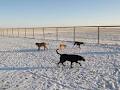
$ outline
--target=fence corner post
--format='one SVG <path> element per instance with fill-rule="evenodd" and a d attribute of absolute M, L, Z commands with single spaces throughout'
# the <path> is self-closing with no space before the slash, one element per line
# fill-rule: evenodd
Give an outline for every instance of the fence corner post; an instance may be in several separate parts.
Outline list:
<path fill-rule="evenodd" d="M 34 37 L 34 27 L 33 29 L 33 39 Z"/>
<path fill-rule="evenodd" d="M 98 25 L 98 44 L 100 44 L 100 40 L 99 42 L 100 36 L 99 38 L 100 34 L 100 29 Z"/>
<path fill-rule="evenodd" d="M 43 38 L 45 41 L 45 35 L 44 26 L 43 29 Z"/>
<path fill-rule="evenodd" d="M 56 40 L 58 40 L 58 28 L 56 26 Z"/>
<path fill-rule="evenodd" d="M 73 27 L 74 31 L 73 29 L 74 37 L 73 35 L 73 40 L 75 43 L 75 27 Z"/>

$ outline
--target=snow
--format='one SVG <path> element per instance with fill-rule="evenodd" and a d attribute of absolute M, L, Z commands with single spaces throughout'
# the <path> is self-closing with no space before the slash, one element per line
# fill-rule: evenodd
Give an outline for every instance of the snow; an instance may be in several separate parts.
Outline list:
<path fill-rule="evenodd" d="M 60 41 L 45 40 L 49 43 L 48 50 L 43 51 L 45 50 L 41 49 L 40 51 L 37 51 L 37 47 L 35 45 L 36 42 L 42 42 L 43 40 L 36 39 L 20 38 L 14 38 L 0 37 L 0 86 L 0 90 L 120 90 L 120 45 L 118 44 L 113 44 L 109 45 L 105 44 L 99 44 L 101 45 L 90 43 L 85 43 L 85 45 L 81 45 L 81 49 L 74 47 L 72 42 L 65 42 L 66 45 L 67 43 L 67 47 L 65 50 L 59 51 L 60 53 L 75 54 L 85 57 L 86 61 L 84 62 L 81 61 L 82 66 L 79 66 L 79 64 L 74 63 L 72 68 L 70 68 L 70 62 L 65 62 L 65 67 L 61 65 L 57 66 L 58 61 L 59 63 L 59 58 L 60 56 L 55 51 L 58 46 L 60 42 Z"/>

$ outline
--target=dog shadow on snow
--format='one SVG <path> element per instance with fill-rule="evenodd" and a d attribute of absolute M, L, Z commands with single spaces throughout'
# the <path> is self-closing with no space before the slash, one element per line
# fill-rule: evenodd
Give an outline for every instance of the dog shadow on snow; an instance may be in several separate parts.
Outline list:
<path fill-rule="evenodd" d="M 18 52 L 16 53 L 20 52 L 18 53 L 27 52 L 38 52 L 51 51 L 56 50 L 54 49 L 47 49 L 49 50 L 40 49 L 39 51 L 36 49 L 17 49 L 13 50 L 6 50 L 2 51 L 4 50 L 0 51 L 0 53 L 13 53 Z"/>
<path fill-rule="evenodd" d="M 0 53 L 12 53 L 19 52 L 17 53 L 28 52 L 38 52 L 51 51 L 55 51 L 57 49 L 47 49 L 49 50 L 40 49 L 39 51 L 35 48 L 33 49 L 22 49 L 8 50 L 4 50 L 0 51 Z M 90 51 L 92 52 L 88 52 L 74 53 L 75 54 L 79 54 L 83 55 L 92 54 L 111 54 L 120 53 L 120 52 L 116 51 L 107 52 L 99 51 Z"/>
<path fill-rule="evenodd" d="M 63 67 L 63 68 L 62 67 L 54 66 L 41 66 L 39 67 L 0 67 L 0 71 L 18 71 L 31 70 L 40 70 L 47 69 L 45 70 L 52 69 L 56 69 L 54 70 L 61 69 L 65 68 L 63 69 L 72 69 L 68 66 Z M 74 67 L 74 69 L 77 68 L 81 68 L 79 67 Z"/>

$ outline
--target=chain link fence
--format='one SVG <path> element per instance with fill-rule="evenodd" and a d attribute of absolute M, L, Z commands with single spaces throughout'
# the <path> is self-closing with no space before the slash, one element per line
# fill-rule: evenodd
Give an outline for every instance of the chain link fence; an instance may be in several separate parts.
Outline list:
<path fill-rule="evenodd" d="M 31 28 L 0 28 L 0 35 L 3 37 L 16 37 L 33 38 L 40 39 L 47 40 L 45 39 L 52 40 L 56 40 L 73 41 L 79 41 L 89 43 L 107 44 L 120 44 L 120 26 L 77 26 L 75 27 L 47 27 Z"/>

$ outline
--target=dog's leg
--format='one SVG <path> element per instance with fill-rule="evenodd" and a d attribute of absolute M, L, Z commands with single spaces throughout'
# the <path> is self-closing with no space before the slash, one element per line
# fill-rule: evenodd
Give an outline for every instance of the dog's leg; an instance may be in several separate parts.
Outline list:
<path fill-rule="evenodd" d="M 65 66 L 63 63 L 62 61 L 62 65 Z"/>
<path fill-rule="evenodd" d="M 79 48 L 81 49 L 80 46 L 79 44 Z"/>
<path fill-rule="evenodd" d="M 56 63 L 59 65 L 60 63 L 61 62 Z"/>
<path fill-rule="evenodd" d="M 71 62 L 71 68 L 73 68 L 72 65 L 73 62 Z"/>
<path fill-rule="evenodd" d="M 79 63 L 79 64 L 81 67 L 81 63 L 77 62 L 75 63 Z"/>
<path fill-rule="evenodd" d="M 40 49 L 40 47 L 38 47 L 38 52 Z"/>
<path fill-rule="evenodd" d="M 45 47 L 44 45 L 44 49 L 45 51 Z"/>
<path fill-rule="evenodd" d="M 73 44 L 73 46 L 72 49 L 74 46 Z"/>
<path fill-rule="evenodd" d="M 45 49 L 48 50 L 47 46 L 45 46 Z"/>
<path fill-rule="evenodd" d="M 61 63 L 62 63 L 63 66 L 65 66 L 63 63 L 65 62 L 59 62 L 58 61 L 58 65 Z"/>
<path fill-rule="evenodd" d="M 59 67 L 60 62 L 58 62 L 57 65 Z"/>
<path fill-rule="evenodd" d="M 73 46 L 72 49 L 75 45 L 75 42 Z"/>
<path fill-rule="evenodd" d="M 44 47 L 44 51 L 45 49 L 48 50 L 48 49 L 46 45 Z"/>

